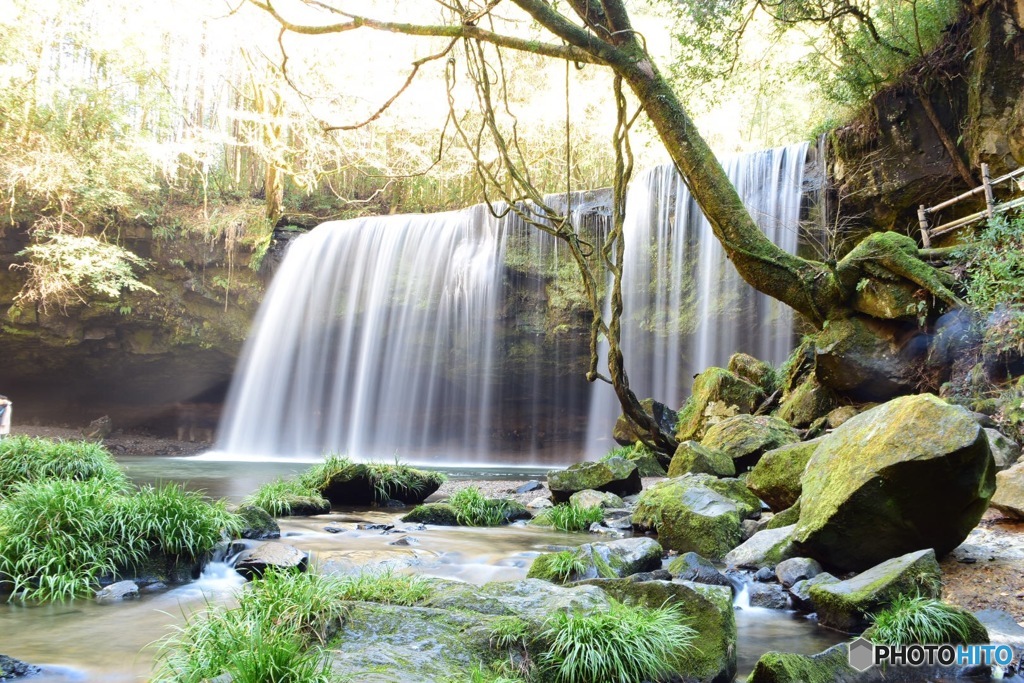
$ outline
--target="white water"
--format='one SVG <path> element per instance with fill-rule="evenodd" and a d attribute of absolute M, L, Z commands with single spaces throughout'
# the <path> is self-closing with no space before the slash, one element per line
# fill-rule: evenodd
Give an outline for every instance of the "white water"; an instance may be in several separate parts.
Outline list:
<path fill-rule="evenodd" d="M 389 216 L 326 223 L 294 241 L 267 294 L 235 376 L 218 439 L 218 449 L 230 457 L 317 457 L 328 450 L 364 459 L 400 459 L 428 464 L 566 464 L 586 450 L 604 452 L 617 410 L 610 391 L 585 384 L 586 320 L 578 320 L 554 333 L 544 302 L 559 294 L 551 279 L 568 257 L 551 238 L 513 218 L 496 219 L 481 205 L 461 211 L 429 215 Z M 672 168 L 659 168 L 636 180 L 629 193 L 624 291 L 627 309 L 624 338 L 631 380 L 638 393 L 677 406 L 684 400 L 690 374 L 741 349 L 775 363 L 789 351 L 792 332 L 787 310 L 742 286 Z M 736 158 L 726 163 L 730 175 L 771 239 L 795 250 L 805 144 Z M 607 216 L 583 198 L 574 196 L 574 220 L 587 223 L 599 241 L 607 229 Z M 649 335 L 651 329 L 670 329 L 670 334 Z"/>
<path fill-rule="evenodd" d="M 652 397 L 674 408 L 680 407 L 689 393 L 693 375 L 711 366 L 724 366 L 733 353 L 744 352 L 774 364 L 783 362 L 793 347 L 792 309 L 750 287 L 739 277 L 673 165 L 665 165 L 647 171 L 634 180 L 629 190 L 624 232 L 626 243 L 622 286 L 624 307 L 622 345 L 631 387 L 641 398 Z M 808 143 L 727 158 L 722 164 L 751 214 L 768 238 L 791 254 L 797 250 L 803 179 Z M 612 424 L 621 411 L 610 387 L 600 385 L 591 403 L 587 440 L 587 456 L 598 457 L 615 446 L 610 435 Z"/>

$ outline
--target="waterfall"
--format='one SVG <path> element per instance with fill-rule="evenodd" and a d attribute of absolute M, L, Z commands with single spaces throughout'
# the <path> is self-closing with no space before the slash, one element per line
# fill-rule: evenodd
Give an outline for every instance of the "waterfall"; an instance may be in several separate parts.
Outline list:
<path fill-rule="evenodd" d="M 393 459 L 430 464 L 566 464 L 587 449 L 601 448 L 618 411 L 609 391 L 597 391 L 583 379 L 588 355 L 587 308 L 581 300 L 574 262 L 562 244 L 513 215 L 497 219 L 484 205 L 459 211 L 427 215 L 394 215 L 325 223 L 293 241 L 267 293 L 233 380 L 218 438 L 218 449 L 233 457 L 319 457 L 328 450 L 361 459 Z M 691 373 L 739 348 L 769 360 L 781 360 L 791 347 L 789 310 L 742 288 L 673 169 L 660 167 L 635 180 L 629 193 L 624 289 L 628 314 L 623 341 L 632 382 L 641 394 L 679 404 Z M 726 163 L 729 174 L 766 232 L 788 249 L 795 245 L 804 145 L 739 157 Z M 571 216 L 598 248 L 609 226 L 608 193 L 579 193 L 571 196 Z M 565 199 L 550 197 L 547 202 L 565 205 Z"/>
<path fill-rule="evenodd" d="M 664 164 L 636 177 L 628 191 L 624 229 L 625 259 L 623 266 L 623 332 L 621 342 L 631 387 L 640 398 L 653 397 L 673 408 L 680 407 L 688 394 L 693 376 L 710 366 L 725 366 L 731 354 L 742 351 L 774 364 L 783 362 L 793 347 L 792 309 L 748 286 L 730 264 L 711 227 L 673 166 Z M 726 158 L 722 165 L 750 213 L 769 239 L 792 254 L 797 248 L 807 143 Z M 609 386 L 598 386 L 591 403 L 586 450 L 588 457 L 598 457 L 614 447 L 610 427 L 621 411 Z"/>

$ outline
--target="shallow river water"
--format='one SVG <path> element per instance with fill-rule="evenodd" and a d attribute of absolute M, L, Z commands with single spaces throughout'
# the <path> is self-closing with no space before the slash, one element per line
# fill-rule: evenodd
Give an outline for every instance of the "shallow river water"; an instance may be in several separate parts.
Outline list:
<path fill-rule="evenodd" d="M 43 683 L 74 681 L 108 683 L 147 680 L 158 648 L 154 644 L 183 622 L 183 615 L 211 604 L 230 603 L 243 580 L 224 564 L 212 564 L 198 582 L 116 605 L 101 605 L 86 600 L 42 606 L 0 602 L 0 653 L 46 667 L 43 677 L 31 679 Z M 521 525 L 489 529 L 437 528 L 400 533 L 356 529 L 358 523 L 400 524 L 399 513 L 353 509 L 311 518 L 292 518 L 281 521 L 283 541 L 310 552 L 313 562 L 346 568 L 387 562 L 405 571 L 478 583 L 523 579 L 533 558 L 550 547 L 576 545 L 595 540 L 588 534 L 570 534 Z M 193 488 L 236 502 L 262 483 L 308 467 L 300 463 L 231 463 L 161 458 L 121 458 L 130 476 L 138 482 L 180 481 Z M 739 667 L 741 676 L 747 673 L 763 652 L 773 649 L 809 653 L 819 652 L 843 637 L 820 628 L 800 615 L 768 609 L 737 610 Z M 527 478 L 529 471 L 482 471 L 456 472 L 455 476 Z M 395 546 L 390 544 L 406 534 L 413 538 L 414 546 Z"/>

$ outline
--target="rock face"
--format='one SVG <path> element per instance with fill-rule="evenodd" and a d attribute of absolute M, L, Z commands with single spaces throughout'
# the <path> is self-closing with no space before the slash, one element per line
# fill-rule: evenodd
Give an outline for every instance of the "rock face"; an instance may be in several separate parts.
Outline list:
<path fill-rule="evenodd" d="M 614 457 L 600 462 L 583 462 L 577 463 L 563 470 L 552 470 L 547 473 L 547 485 L 556 503 L 568 502 L 573 493 L 589 489 L 613 493 L 620 496 L 632 495 L 640 492 L 642 488 L 640 476 L 636 464 L 620 457 Z"/>
<path fill-rule="evenodd" d="M 723 416 L 752 413 L 764 399 L 764 393 L 761 388 L 723 368 L 712 367 L 699 374 L 694 381 L 690 396 L 679 413 L 676 436 L 678 441 L 696 440 L 702 437 L 707 426 Z"/>
<path fill-rule="evenodd" d="M 758 387 L 767 393 L 772 392 L 775 381 L 775 371 L 770 364 L 744 353 L 736 353 L 731 356 L 727 365 L 728 371 Z"/>
<path fill-rule="evenodd" d="M 809 590 L 810 597 L 822 625 L 850 633 L 859 632 L 868 626 L 868 616 L 889 606 L 895 598 L 901 595 L 921 595 L 926 597 L 939 598 L 941 591 L 941 573 L 934 551 L 929 548 L 886 561 L 848 580 L 814 585 Z"/>
<path fill-rule="evenodd" d="M 928 394 L 898 398 L 852 418 L 827 437 L 816 449 L 803 472 L 800 516 L 794 536 L 799 553 L 819 560 L 827 568 L 848 571 L 862 570 L 885 560 L 921 548 L 933 548 L 941 555 L 958 546 L 979 521 L 995 488 L 994 465 L 983 431 L 965 409 L 947 404 L 934 396 Z"/>
<path fill-rule="evenodd" d="M 710 559 L 719 559 L 742 541 L 741 520 L 760 514 L 760 503 L 738 479 L 718 479 L 710 474 L 685 475 L 657 483 L 641 495 L 633 514 L 633 524 L 642 529 L 657 530 L 659 540 L 665 548 L 683 552 L 692 551 Z"/>
<path fill-rule="evenodd" d="M 791 444 L 766 452 L 752 469 L 746 479 L 746 483 L 749 489 L 770 507 L 773 511 L 778 512 L 792 507 L 800 497 L 801 489 L 800 481 L 807 463 L 822 439 L 818 438 L 810 441 Z"/>
<path fill-rule="evenodd" d="M 996 475 L 996 490 L 991 500 L 991 505 L 1005 514 L 1018 519 L 1024 519 L 1024 463 L 1019 463 Z"/>
<path fill-rule="evenodd" d="M 737 472 L 744 472 L 755 464 L 765 452 L 799 441 L 799 436 L 786 422 L 776 417 L 763 416 L 738 415 L 726 419 L 708 428 L 701 442 L 702 446 L 722 452 L 729 456 L 734 462 Z"/>
<path fill-rule="evenodd" d="M 690 473 L 696 474 L 701 473 L 709 474 L 719 477 L 732 477 L 736 475 L 735 465 L 731 457 L 722 452 L 704 447 L 700 443 L 691 440 L 680 443 L 670 463 L 668 470 L 668 477 L 675 477 Z"/>

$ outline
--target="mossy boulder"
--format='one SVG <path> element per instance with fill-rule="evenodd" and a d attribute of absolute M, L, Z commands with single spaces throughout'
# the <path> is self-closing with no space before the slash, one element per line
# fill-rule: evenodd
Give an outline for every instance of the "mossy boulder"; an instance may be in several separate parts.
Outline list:
<path fill-rule="evenodd" d="M 635 463 L 620 457 L 612 457 L 596 462 L 587 461 L 574 464 L 564 470 L 552 470 L 547 473 L 547 484 L 555 503 L 567 503 L 573 493 L 589 489 L 608 492 L 621 496 L 632 495 L 641 492 L 642 486 L 639 471 Z"/>
<path fill-rule="evenodd" d="M 764 567 L 772 568 L 782 561 L 795 556 L 792 540 L 794 525 L 772 529 L 766 529 L 758 532 L 725 555 L 723 559 L 727 566 L 741 568 L 758 569 Z"/>
<path fill-rule="evenodd" d="M 733 680 L 736 670 L 737 634 L 731 588 L 684 581 L 631 581 L 627 579 L 597 580 L 585 582 L 599 587 L 612 597 L 621 602 L 655 608 L 668 604 L 680 605 L 682 611 L 687 617 L 689 626 L 697 631 L 696 646 L 686 652 L 673 680 L 685 683 L 709 683 Z"/>
<path fill-rule="evenodd" d="M 666 469 L 658 455 L 644 447 L 640 446 L 635 447 L 621 454 L 621 456 L 636 464 L 641 477 L 662 477 L 666 476 Z"/>
<path fill-rule="evenodd" d="M 596 507 L 604 509 L 610 508 L 614 509 L 619 508 L 623 508 L 625 505 L 622 498 L 613 493 L 587 490 L 577 492 L 570 496 L 569 503 L 578 507 L 585 508 Z"/>
<path fill-rule="evenodd" d="M 815 336 L 815 373 L 821 384 L 852 398 L 863 401 L 884 401 L 899 395 L 914 393 L 920 381 L 920 370 L 925 349 L 906 343 L 902 327 L 871 318 L 853 317 L 829 321 L 829 325 Z"/>
<path fill-rule="evenodd" d="M 822 625 L 849 633 L 861 632 L 869 625 L 868 616 L 887 608 L 899 595 L 919 595 L 927 597 L 938 598 L 941 592 L 941 573 L 934 550 L 930 549 L 921 550 L 888 560 L 847 580 L 815 585 L 810 588 L 810 598 Z"/>
<path fill-rule="evenodd" d="M 656 484 L 642 493 L 632 516 L 634 527 L 656 531 L 660 542 L 665 548 L 682 552 L 694 552 L 711 559 L 718 559 L 742 541 L 741 520 L 760 514 L 760 503 L 738 479 L 720 479 L 703 473 L 670 479 Z"/>
<path fill-rule="evenodd" d="M 790 508 L 795 504 L 801 493 L 801 477 L 809 459 L 823 439 L 819 438 L 810 441 L 794 443 L 766 452 L 749 473 L 745 480 L 749 489 L 776 512 Z"/>
<path fill-rule="evenodd" d="M 333 505 L 361 506 L 395 500 L 407 505 L 417 505 L 438 490 L 444 479 L 443 475 L 402 465 L 390 465 L 351 463 L 333 471 L 318 488 L 321 494 Z"/>
<path fill-rule="evenodd" d="M 262 508 L 252 505 L 242 505 L 236 510 L 236 514 L 240 517 L 243 523 L 243 527 L 239 534 L 240 538 L 259 540 L 271 539 L 280 537 L 280 528 L 274 518 Z"/>
<path fill-rule="evenodd" d="M 722 452 L 705 447 L 695 441 L 689 440 L 679 444 L 671 461 L 667 473 L 669 477 L 677 477 L 689 473 L 697 474 L 702 473 L 720 477 L 734 477 L 736 473 L 735 465 L 731 457 Z"/>
<path fill-rule="evenodd" d="M 818 419 L 830 413 L 838 405 L 838 398 L 834 390 L 821 384 L 814 374 L 809 374 L 793 391 L 784 396 L 780 405 L 774 414 L 794 427 L 803 428 L 808 426 Z"/>
<path fill-rule="evenodd" d="M 663 433 L 671 434 L 675 431 L 678 416 L 677 411 L 651 398 L 641 400 L 641 405 L 648 414 L 653 416 Z M 633 422 L 623 414 L 619 416 L 613 428 L 613 439 L 622 446 L 629 446 L 639 441 L 639 435 Z"/>
<path fill-rule="evenodd" d="M 984 433 L 968 411 L 958 406 L 951 406 L 935 396 L 925 394 L 899 398 L 856 416 L 832 432 L 815 450 L 803 473 L 800 517 L 794 536 L 800 554 L 816 558 L 829 570 L 857 571 L 921 548 L 934 548 L 940 556 L 960 544 L 981 518 L 995 489 L 994 463 Z"/>
<path fill-rule="evenodd" d="M 793 506 L 777 513 L 769 520 L 766 526 L 767 529 L 776 529 L 781 527 L 794 525 L 798 522 L 800 513 L 800 503 L 798 499 Z"/>
<path fill-rule="evenodd" d="M 737 472 L 745 471 L 754 465 L 765 452 L 799 441 L 799 436 L 788 423 L 776 417 L 768 416 L 737 415 L 726 419 L 708 428 L 700 443 L 704 447 L 722 452 L 729 456 L 734 462 Z"/>
<path fill-rule="evenodd" d="M 880 670 L 870 669 L 866 672 L 859 672 L 849 666 L 847 644 L 839 644 L 821 653 L 811 656 L 773 651 L 766 652 L 756 663 L 751 673 L 746 679 L 746 683 L 865 683 L 885 680 Z"/>
<path fill-rule="evenodd" d="M 736 353 L 731 356 L 727 365 L 728 371 L 758 387 L 767 394 L 775 390 L 776 373 L 771 364 L 744 353 Z"/>
<path fill-rule="evenodd" d="M 996 490 L 991 499 L 991 505 L 1002 513 L 1017 519 L 1024 519 L 1024 461 L 996 474 Z"/>
<path fill-rule="evenodd" d="M 427 503 L 416 507 L 410 512 L 401 518 L 401 521 L 408 523 L 417 523 L 444 526 L 459 526 L 458 514 L 454 507 L 446 503 Z"/>
<path fill-rule="evenodd" d="M 528 578 L 561 583 L 596 578 L 619 578 L 642 572 L 652 571 L 661 567 L 663 550 L 659 542 L 647 537 L 637 537 L 605 542 L 584 544 L 573 550 L 542 554 L 535 559 L 527 575 Z M 567 552 L 572 553 L 579 562 L 579 567 L 567 575 L 560 573 L 558 560 L 562 554 Z"/>
<path fill-rule="evenodd" d="M 316 496 L 286 495 L 281 498 L 288 506 L 288 512 L 284 516 L 311 516 L 323 514 L 329 514 L 331 511 L 331 503 L 325 498 Z"/>
<path fill-rule="evenodd" d="M 699 439 L 703 436 L 709 420 L 708 416 L 709 408 L 714 412 L 714 404 L 721 404 L 733 414 L 748 414 L 754 411 L 765 398 L 764 391 L 758 386 L 722 368 L 711 367 L 698 375 L 693 384 L 691 394 L 679 412 L 676 433 L 676 437 L 679 442 Z"/>

